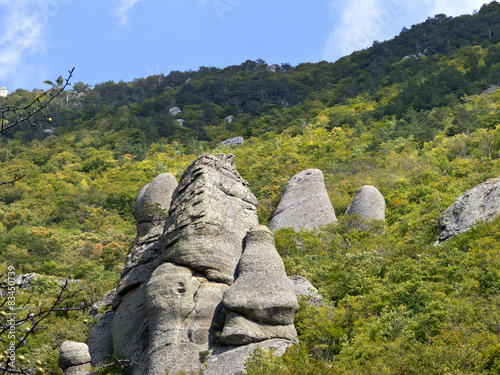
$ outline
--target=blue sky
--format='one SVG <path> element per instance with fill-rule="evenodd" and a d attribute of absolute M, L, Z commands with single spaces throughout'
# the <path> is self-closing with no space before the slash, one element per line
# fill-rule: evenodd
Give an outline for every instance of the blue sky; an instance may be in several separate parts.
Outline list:
<path fill-rule="evenodd" d="M 450 15 L 470 14 L 491 0 L 313 0 L 308 2 L 296 0 L 0 0 L 0 84 L 11 92 L 18 88 L 28 89 L 45 88 L 44 80 L 54 80 L 60 75 L 66 76 L 69 69 L 75 67 L 73 82 L 83 82 L 91 85 L 112 80 L 118 82 L 176 70 L 196 70 L 201 66 L 223 67 L 261 58 L 269 64 L 287 62 L 294 65 L 305 62 L 334 61 L 352 51 L 370 47 L 374 40 L 384 41 L 398 34 L 404 26 L 409 27 L 439 13 Z"/>

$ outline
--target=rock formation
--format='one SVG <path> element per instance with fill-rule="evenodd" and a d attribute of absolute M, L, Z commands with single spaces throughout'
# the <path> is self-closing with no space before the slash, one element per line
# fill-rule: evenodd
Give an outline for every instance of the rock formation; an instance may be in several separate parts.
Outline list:
<path fill-rule="evenodd" d="M 233 285 L 224 293 L 223 304 L 226 309 L 226 318 L 221 337 L 221 343 L 231 345 L 241 345 L 276 338 L 285 339 L 294 342 L 298 339 L 293 322 L 295 314 L 298 309 L 298 304 L 293 283 L 286 275 L 284 264 L 275 248 L 273 235 L 267 227 L 259 225 L 250 229 L 245 239 L 245 248 L 239 264 L 238 277 Z"/>
<path fill-rule="evenodd" d="M 4 87 L 0 87 L 0 97 L 4 97 L 8 96 L 8 90 Z"/>
<path fill-rule="evenodd" d="M 290 279 L 295 286 L 296 291 L 296 295 L 298 299 L 302 297 L 306 299 L 308 303 L 314 306 L 319 306 L 321 303 L 323 297 L 319 293 L 317 289 L 310 283 L 310 281 L 303 277 L 297 276 L 291 276 Z"/>
<path fill-rule="evenodd" d="M 164 220 L 165 218 L 162 212 L 167 212 L 170 206 L 173 193 L 178 184 L 177 181 L 173 175 L 169 173 L 162 173 L 156 177 L 142 188 L 137 198 L 134 209 L 134 216 L 137 222 L 137 233 L 140 238 L 147 233 L 153 226 L 164 225 Z"/>
<path fill-rule="evenodd" d="M 329 199 L 325 186 L 323 174 L 319 169 L 310 169 L 301 172 L 292 177 L 285 185 L 282 198 L 274 214 L 269 226 L 273 230 L 284 228 L 292 228 L 297 231 L 304 229 L 312 229 L 332 223 L 337 221 L 334 209 Z"/>
<path fill-rule="evenodd" d="M 500 214 L 500 178 L 495 178 L 487 181 L 479 185 L 468 191 L 461 196 L 450 206 L 443 212 L 439 219 L 440 236 L 436 244 L 440 244 L 448 239 L 466 231 L 472 226 L 477 223 L 493 219 Z"/>
<path fill-rule="evenodd" d="M 366 185 L 358 189 L 351 204 L 347 209 L 346 214 L 357 214 L 368 220 L 385 220 L 385 199 L 378 189 L 372 186 Z"/>
<path fill-rule="evenodd" d="M 195 160 L 185 171 L 178 187 L 174 193 L 165 232 L 162 238 L 162 260 L 190 267 L 202 273 L 207 279 L 228 284 L 233 282 L 236 268 L 242 253 L 242 242 L 251 226 L 258 224 L 256 209 L 258 201 L 248 188 L 248 184 L 235 169 L 234 156 L 221 154 L 214 156 L 207 154 Z"/>
<path fill-rule="evenodd" d="M 240 144 L 244 144 L 244 138 L 240 136 L 236 137 L 229 138 L 219 143 L 218 145 L 230 145 L 235 146 Z"/>
<path fill-rule="evenodd" d="M 171 116 L 175 116 L 181 113 L 182 113 L 182 112 L 179 107 L 174 106 L 169 109 L 169 112 Z"/>
<path fill-rule="evenodd" d="M 233 155 L 205 155 L 192 162 L 186 170 L 173 194 L 168 216 L 164 226 L 152 226 L 143 237 L 138 237 L 135 246 L 127 257 L 120 281 L 113 298 L 112 310 L 105 313 L 90 333 L 88 341 L 93 365 L 101 364 L 110 353 L 121 355 L 137 364 L 133 370 L 133 375 L 185 372 L 197 372 L 203 367 L 210 374 L 232 374 L 243 370 L 244 361 L 256 345 L 278 348 L 279 354 L 298 340 L 292 321 L 298 308 L 294 285 L 286 276 L 283 263 L 275 248 L 272 233 L 265 227 L 259 226 L 256 212 L 257 200 L 235 168 Z M 141 207 L 153 182 L 140 191 L 136 204 Z"/>
<path fill-rule="evenodd" d="M 88 373 L 87 369 L 90 367 L 90 362 L 91 358 L 89 352 L 89 350 L 86 344 L 77 342 L 69 341 L 65 341 L 61 344 L 59 357 L 58 359 L 59 365 L 62 370 L 64 375 L 83 375 Z"/>

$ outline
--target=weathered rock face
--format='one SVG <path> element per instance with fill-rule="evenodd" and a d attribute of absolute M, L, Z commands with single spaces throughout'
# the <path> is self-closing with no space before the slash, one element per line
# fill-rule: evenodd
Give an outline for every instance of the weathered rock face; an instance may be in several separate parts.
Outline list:
<path fill-rule="evenodd" d="M 221 339 L 222 344 L 239 345 L 276 338 L 286 339 L 295 342 L 298 338 L 293 324 L 294 316 L 298 309 L 298 304 L 293 283 L 287 278 L 283 262 L 275 249 L 273 235 L 267 227 L 259 225 L 250 229 L 245 239 L 245 247 L 238 269 L 238 277 L 235 282 L 224 294 L 223 305 L 228 311 Z"/>
<path fill-rule="evenodd" d="M 358 189 L 353 200 L 346 213 L 349 214 L 357 214 L 368 220 L 385 220 L 385 199 L 378 189 L 372 186 L 366 185 Z"/>
<path fill-rule="evenodd" d="M 273 235 L 267 227 L 260 225 L 250 228 L 245 239 L 245 249 L 240 261 L 237 281 L 225 292 L 223 303 L 226 308 L 233 311 L 247 316 L 256 321 L 264 323 L 283 325 L 291 324 L 298 308 L 294 285 L 286 275 L 285 268 L 282 260 L 275 248 Z"/>
<path fill-rule="evenodd" d="M 182 113 L 182 112 L 179 107 L 174 107 L 176 106 L 169 108 L 169 112 L 171 116 L 175 116 L 181 113 Z"/>
<path fill-rule="evenodd" d="M 104 364 L 109 355 L 113 354 L 113 344 L 111 330 L 111 326 L 115 313 L 114 311 L 109 311 L 103 315 L 91 331 L 87 339 L 88 349 L 91 356 L 91 364 L 94 368 Z"/>
<path fill-rule="evenodd" d="M 312 229 L 332 223 L 337 221 L 336 215 L 327 193 L 324 182 L 323 173 L 317 169 L 309 169 L 301 172 L 292 177 L 285 185 L 282 198 L 268 226 L 274 230 L 282 228 L 292 228 L 297 231 L 304 229 Z"/>
<path fill-rule="evenodd" d="M 303 277 L 297 276 L 292 276 L 288 278 L 293 282 L 296 292 L 297 299 L 302 297 L 306 299 L 308 303 L 314 306 L 319 306 L 321 303 L 323 297 L 319 293 L 317 289 L 310 283 L 310 281 Z"/>
<path fill-rule="evenodd" d="M 493 219 L 500 214 L 500 178 L 496 178 L 483 183 L 466 192 L 460 197 L 449 207 L 442 214 L 439 219 L 440 236 L 436 244 L 438 244 L 444 241 L 468 230 L 472 226 L 477 223 Z"/>
<path fill-rule="evenodd" d="M 211 374 L 235 374 L 242 371 L 244 360 L 259 342 L 265 347 L 277 347 L 280 353 L 298 340 L 293 321 L 298 305 L 293 284 L 286 276 L 283 263 L 275 248 L 272 234 L 267 227 L 259 226 L 256 211 L 257 201 L 235 168 L 233 155 L 202 155 L 187 168 L 174 192 L 164 230 L 156 224 L 143 236 L 138 238 L 135 246 L 127 257 L 120 282 L 114 294 L 112 305 L 113 310 L 106 313 L 92 330 L 88 340 L 92 357 L 92 364 L 102 363 L 111 351 L 137 363 L 132 375 L 175 373 L 181 371 L 193 374 L 208 365 Z M 144 200 L 153 182 L 139 193 L 138 201 Z"/>
<path fill-rule="evenodd" d="M 169 173 L 162 173 L 156 177 L 142 188 L 136 200 L 134 211 L 134 216 L 137 222 L 137 228 L 138 236 L 140 237 L 144 235 L 155 226 L 163 226 L 165 224 L 162 212 L 163 211 L 167 212 L 170 206 L 173 193 L 178 184 L 177 181 L 173 175 Z"/>
<path fill-rule="evenodd" d="M 86 344 L 77 342 L 69 341 L 65 341 L 61 344 L 60 351 L 58 361 L 64 375 L 82 375 L 88 373 L 86 369 L 90 367 L 90 363 L 91 359 L 89 352 L 88 346 Z"/>
<path fill-rule="evenodd" d="M 274 355 L 279 356 L 283 355 L 286 349 L 291 345 L 290 341 L 286 340 L 273 339 L 241 346 L 224 346 L 215 348 L 212 355 L 206 362 L 206 367 L 203 372 L 203 375 L 242 374 L 244 373 L 244 364 L 246 360 L 253 352 L 258 347 L 268 349 L 272 348 L 275 349 Z"/>
<path fill-rule="evenodd" d="M 235 145 L 244 144 L 244 140 L 243 137 L 239 136 L 237 137 L 235 137 L 229 138 L 219 143 L 218 145 Z M 230 120 L 229 122 L 231 122 Z"/>
<path fill-rule="evenodd" d="M 234 163 L 234 156 L 219 154 L 215 156 L 206 154 L 198 158 L 186 169 L 174 194 L 162 241 L 162 259 L 166 261 L 188 266 L 202 273 L 210 280 L 229 284 L 233 282 L 236 268 L 242 252 L 242 242 L 249 228 L 258 223 L 256 210 L 257 200 L 248 188 L 248 184 L 237 172 Z"/>
<path fill-rule="evenodd" d="M 195 276 L 190 268 L 178 266 L 172 263 L 165 263 L 156 269 L 147 287 L 147 313 L 149 324 L 149 346 L 147 368 L 154 373 L 162 373 L 167 369 L 174 373 L 183 370 L 189 373 L 198 371 L 201 365 L 199 361 L 199 353 L 207 350 L 216 343 L 216 327 L 223 323 L 221 300 L 227 285 L 219 283 L 210 283 L 204 278 Z"/>
<path fill-rule="evenodd" d="M 0 97 L 4 97 L 8 96 L 8 90 L 4 87 L 0 87 Z"/>

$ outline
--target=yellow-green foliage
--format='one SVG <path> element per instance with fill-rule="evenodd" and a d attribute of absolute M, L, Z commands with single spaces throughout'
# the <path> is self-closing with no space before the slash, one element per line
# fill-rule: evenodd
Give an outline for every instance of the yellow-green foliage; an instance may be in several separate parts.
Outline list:
<path fill-rule="evenodd" d="M 224 70 L 201 68 L 198 72 L 174 73 L 164 78 L 166 87 L 159 88 L 158 76 L 128 83 L 106 83 L 89 90 L 81 100 L 54 107 L 55 138 L 47 138 L 21 129 L 0 146 L 0 181 L 8 181 L 16 173 L 28 175 L 14 185 L 0 186 L 0 274 L 13 265 L 18 274 L 30 272 L 81 279 L 82 297 L 97 299 L 116 286 L 124 260 L 134 243 L 133 206 L 140 188 L 161 172 L 170 172 L 179 179 L 189 162 L 202 153 L 234 152 L 238 169 L 259 201 L 258 213 L 261 224 L 267 224 L 279 202 L 284 185 L 295 174 L 307 168 L 319 168 L 324 174 L 327 191 L 340 221 L 319 231 L 295 232 L 286 228 L 275 232 L 276 245 L 289 275 L 306 276 L 324 297 L 318 308 L 301 301 L 295 324 L 301 341 L 278 359 L 267 351 L 257 351 L 247 364 L 248 374 L 500 374 L 500 219 L 481 224 L 435 248 L 433 244 L 439 236 L 438 217 L 460 195 L 480 183 L 500 175 L 500 90 L 487 95 L 480 92 L 500 79 L 498 36 L 475 46 L 471 38 L 445 43 L 445 36 L 473 23 L 467 16 L 453 25 L 437 16 L 420 26 L 434 42 L 435 54 L 402 60 L 415 33 L 406 30 L 387 48 L 379 44 L 334 63 L 302 64 L 285 72 L 273 73 L 251 61 Z M 47 329 L 34 335 L 29 344 L 34 353 L 21 349 L 29 359 L 40 358 L 51 372 L 56 374 L 58 346 L 66 339 L 84 341 L 92 320 L 72 312 L 66 316 L 56 314 L 46 321 Z M 344 213 L 361 185 L 374 185 L 386 199 L 386 221 L 368 223 Z M 182 107 L 186 126 L 180 127 L 168 113 L 168 105 L 177 102 Z M 48 306 L 54 295 L 48 288 L 34 291 L 33 302 Z M 12 106 L 27 102 L 35 96 L 20 89 L 8 97 Z M 493 3 L 476 17 L 485 23 L 498 14 L 498 3 Z M 244 146 L 217 146 L 224 138 L 243 135 Z M 18 297 L 23 304 L 30 293 L 26 291 Z M 390 59 L 384 55 L 388 51 L 399 51 Z M 481 25 L 480 41 L 488 33 Z M 131 93 L 140 84 L 147 88 Z M 233 114 L 232 123 L 223 119 Z"/>

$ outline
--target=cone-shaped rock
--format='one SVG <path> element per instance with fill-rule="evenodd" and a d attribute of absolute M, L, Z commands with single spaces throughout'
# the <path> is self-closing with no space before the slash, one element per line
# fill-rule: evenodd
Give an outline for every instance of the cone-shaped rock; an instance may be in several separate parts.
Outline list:
<path fill-rule="evenodd" d="M 485 182 L 468 191 L 461 196 L 450 206 L 443 212 L 439 219 L 440 236 L 437 244 L 468 230 L 472 226 L 476 223 L 493 219 L 500 214 L 500 178 L 496 178 Z"/>
<path fill-rule="evenodd" d="M 353 200 L 346 213 L 349 214 L 357 214 L 368 220 L 385 220 L 385 199 L 378 189 L 372 186 L 366 185 L 358 189 Z"/>
<path fill-rule="evenodd" d="M 164 225 L 164 218 L 162 214 L 162 211 L 168 212 L 171 202 L 173 193 L 178 184 L 174 176 L 170 173 L 162 173 L 156 177 L 142 188 L 139 193 L 134 208 L 134 216 L 137 222 L 137 226 L 138 236 L 144 236 L 154 225 Z"/>
<path fill-rule="evenodd" d="M 282 198 L 277 208 L 269 225 L 270 228 L 274 230 L 282 228 L 292 228 L 297 231 L 304 229 L 312 229 L 332 223 L 337 221 L 334 209 L 329 199 L 325 186 L 323 174 L 319 169 L 310 169 L 301 172 L 292 177 L 285 185 Z"/>
<path fill-rule="evenodd" d="M 239 345 L 274 338 L 281 338 L 293 341 L 297 339 L 295 330 L 293 326 L 294 316 L 298 309 L 298 305 L 293 282 L 287 278 L 283 262 L 275 248 L 273 235 L 267 227 L 258 224 L 250 230 L 245 240 L 245 248 L 238 269 L 238 277 L 234 283 L 224 294 L 223 303 L 224 307 L 232 313 L 227 314 L 224 328 L 221 339 L 223 343 Z"/>
<path fill-rule="evenodd" d="M 233 283 L 236 267 L 242 254 L 242 243 L 248 229 L 259 222 L 256 211 L 257 200 L 248 187 L 248 183 L 239 175 L 234 164 L 234 155 L 212 155 L 204 154 L 190 164 L 182 176 L 179 185 L 174 193 L 162 243 L 162 260 L 188 266 L 203 273 L 208 279 L 229 284 Z"/>

